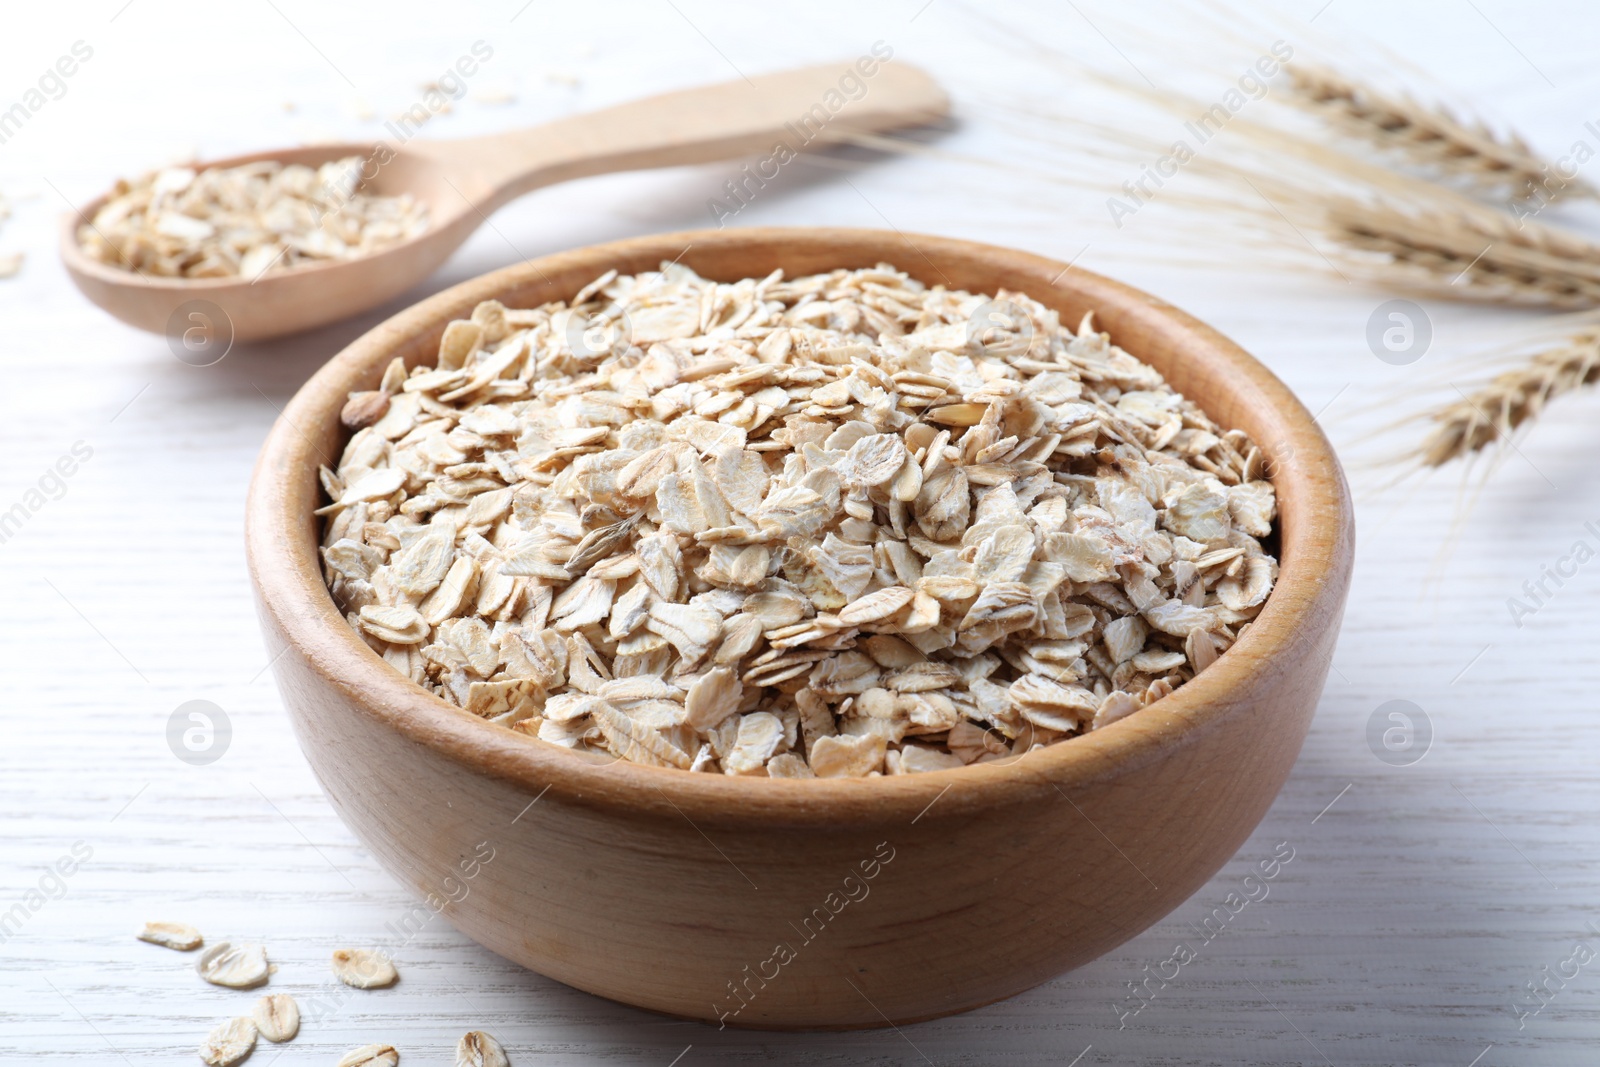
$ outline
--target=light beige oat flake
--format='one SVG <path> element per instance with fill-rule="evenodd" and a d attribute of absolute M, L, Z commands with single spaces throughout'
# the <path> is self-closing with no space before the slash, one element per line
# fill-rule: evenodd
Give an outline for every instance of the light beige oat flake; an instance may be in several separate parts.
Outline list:
<path fill-rule="evenodd" d="M 200 1059 L 212 1067 L 230 1067 L 248 1057 L 253 1049 L 257 1038 L 257 1028 L 250 1018 L 238 1017 L 219 1024 L 210 1032 L 199 1050 Z"/>
<path fill-rule="evenodd" d="M 200 946 L 203 941 L 201 934 L 195 927 L 186 924 L 170 922 L 153 921 L 146 922 L 137 936 L 141 940 L 180 951 L 190 951 Z"/>
<path fill-rule="evenodd" d="M 251 988 L 266 982 L 270 971 L 264 947 L 258 944 L 234 946 L 227 942 L 221 942 L 207 949 L 197 961 L 197 971 L 203 979 L 213 984 L 233 988 Z"/>
<path fill-rule="evenodd" d="M 252 1018 L 261 1036 L 272 1043 L 279 1043 L 293 1039 L 298 1032 L 300 1021 L 298 1006 L 293 997 L 287 994 L 271 994 L 261 997 L 252 1008 Z"/>
<path fill-rule="evenodd" d="M 353 1049 L 344 1054 L 337 1063 L 337 1067 L 397 1067 L 400 1059 L 398 1051 L 391 1045 L 374 1043 Z"/>
<path fill-rule="evenodd" d="M 863 777 L 880 769 L 886 750 L 886 737 L 876 733 L 866 733 L 850 737 L 830 736 L 818 738 L 811 747 L 810 766 L 818 777 Z"/>
<path fill-rule="evenodd" d="M 398 974 L 391 961 L 377 949 L 338 949 L 332 955 L 332 968 L 339 980 L 350 987 L 361 989 L 386 988 L 397 980 Z"/>
<path fill-rule="evenodd" d="M 509 1067 L 509 1061 L 500 1043 L 491 1035 L 483 1031 L 476 1030 L 469 1032 L 462 1036 L 457 1045 L 456 1067 Z"/>

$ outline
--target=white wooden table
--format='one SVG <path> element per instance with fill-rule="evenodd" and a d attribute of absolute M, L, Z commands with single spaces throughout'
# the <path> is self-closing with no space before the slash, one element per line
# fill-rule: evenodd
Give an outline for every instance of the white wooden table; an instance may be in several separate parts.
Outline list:
<path fill-rule="evenodd" d="M 879 38 L 947 80 L 968 120 L 944 145 L 1007 160 L 1021 142 L 986 119 L 981 100 L 1048 84 L 953 0 L 797 4 L 786 12 L 708 0 L 643 0 L 610 8 L 511 1 L 465 5 L 102 0 L 12 11 L 0 40 L 0 109 L 8 107 L 80 39 L 94 54 L 0 146 L 0 189 L 22 198 L 0 244 L 28 255 L 22 275 L 0 284 L 4 405 L 0 512 L 26 502 L 29 517 L 0 547 L 6 692 L 0 703 L 0 923 L 0 1060 L 105 1064 L 188 1063 L 207 1028 L 252 998 L 200 983 L 186 958 L 133 940 L 145 918 L 181 918 L 216 938 L 263 939 L 280 967 L 273 986 L 308 1000 L 333 994 L 325 959 L 336 945 L 383 944 L 408 899 L 333 815 L 294 745 L 257 635 L 241 553 L 242 504 L 254 453 L 276 412 L 317 365 L 395 308 L 290 340 L 237 349 L 215 367 L 195 368 L 85 303 L 70 286 L 52 251 L 58 214 L 114 177 L 191 152 L 212 157 L 319 136 L 371 137 L 477 39 L 495 49 L 471 91 L 514 90 L 517 102 L 498 106 L 469 97 L 428 125 L 431 137 L 488 132 L 685 84 L 864 53 Z M 436 921 L 399 951 L 400 985 L 350 998 L 291 1045 L 258 1049 L 254 1063 L 329 1063 L 355 1043 L 390 1041 L 412 1062 L 448 1062 L 457 1035 L 476 1026 L 499 1034 L 517 1064 L 775 1062 L 985 1064 L 1594 1064 L 1600 1045 L 1600 960 L 1547 983 L 1543 1011 L 1520 1020 L 1514 1007 L 1585 944 L 1600 949 L 1600 790 L 1596 772 L 1600 566 L 1585 567 L 1519 629 L 1505 603 L 1600 519 L 1593 396 L 1561 404 L 1464 513 L 1454 471 L 1398 493 L 1362 494 L 1357 576 L 1333 675 L 1295 774 L 1259 830 L 1213 882 L 1151 930 L 1101 960 L 1001 1005 L 905 1029 L 814 1036 L 722 1031 L 622 1008 L 513 967 Z M 794 164 L 734 221 L 899 227 L 1020 245 L 1123 277 L 1193 310 L 1254 350 L 1295 388 L 1343 446 L 1367 423 L 1362 405 L 1404 395 L 1504 314 L 1431 305 L 1435 350 L 1415 367 L 1388 367 L 1366 350 L 1366 320 L 1386 295 L 1312 274 L 1271 279 L 1163 264 L 1161 228 L 1141 219 L 1110 229 L 1100 199 L 947 162 L 897 159 L 850 167 Z M 1592 5 L 1480 0 L 1400 6 L 1371 0 L 1303 0 L 1280 11 L 1285 23 L 1378 39 L 1561 154 L 1596 120 Z M 427 292 L 524 257 L 631 234 L 704 225 L 730 166 L 592 180 L 536 194 L 502 212 L 427 286 Z M 224 757 L 203 767 L 179 761 L 165 739 L 169 715 L 194 698 L 225 708 L 233 733 Z M 1434 736 L 1421 762 L 1393 767 L 1368 747 L 1368 719 L 1395 698 L 1424 708 Z M 1039 36 L 1104 61 L 1113 45 L 1144 65 L 1158 60 L 1068 5 L 1036 13 Z M 1270 891 L 1205 943 L 1194 928 L 1281 841 L 1295 852 Z M 1185 940 L 1199 956 L 1134 1016 L 1128 990 Z M 93 454 L 35 498 L 27 493 L 76 443 Z M 1063 82 L 1062 107 L 1095 107 L 1090 90 Z M 84 860 L 68 878 L 48 873 L 75 849 Z M 1358 491 L 1382 479 L 1352 468 Z"/>

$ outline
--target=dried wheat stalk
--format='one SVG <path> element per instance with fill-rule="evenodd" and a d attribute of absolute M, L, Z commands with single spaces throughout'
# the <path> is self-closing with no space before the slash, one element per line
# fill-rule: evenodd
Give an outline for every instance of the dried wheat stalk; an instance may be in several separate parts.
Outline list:
<path fill-rule="evenodd" d="M 1152 198 L 1190 209 L 1190 229 L 1177 235 L 1213 237 L 1212 226 L 1226 227 L 1225 239 L 1235 248 L 1248 237 L 1234 222 L 1242 214 L 1273 226 L 1287 219 L 1297 232 L 1321 235 L 1327 255 L 1343 261 L 1344 270 L 1387 287 L 1401 287 L 1440 298 L 1568 309 L 1600 307 L 1600 244 L 1524 215 L 1520 219 L 1444 184 L 1382 166 L 1306 133 L 1241 114 L 1229 120 L 1228 137 L 1184 164 L 1185 174 L 1210 180 L 1211 190 L 1190 186 L 1162 188 Z M 1071 165 L 1045 171 L 1011 163 L 1008 169 L 1036 174 L 1056 183 L 1105 188 L 1088 169 L 1092 164 L 1132 166 L 1161 158 L 1171 148 L 1134 132 L 1068 113 L 1022 113 L 1030 130 L 1051 129 L 1072 154 Z M 1175 91 L 1149 88 L 1108 75 L 1099 79 L 1114 90 L 1180 116 L 1203 112 L 1204 103 Z M 881 136 L 859 139 L 877 149 L 932 155 L 986 165 L 993 162 Z M 1298 240 L 1274 240 L 1277 252 L 1299 248 Z M 1125 192 L 1120 195 L 1131 205 L 1151 198 Z"/>
<path fill-rule="evenodd" d="M 1600 307 L 1600 246 L 1550 227 L 1528 221 L 1518 222 L 1497 212 L 1464 205 L 1399 209 L 1340 196 L 1322 197 L 1321 229 L 1342 248 L 1379 255 L 1381 267 L 1398 269 L 1404 276 L 1392 279 L 1445 297 L 1563 308 Z"/>
<path fill-rule="evenodd" d="M 1424 466 L 1437 467 L 1458 458 L 1475 454 L 1493 442 L 1506 439 L 1521 426 L 1538 416 L 1550 399 L 1600 381 L 1600 328 L 1587 328 L 1572 335 L 1555 347 L 1536 353 L 1522 365 L 1497 376 L 1482 387 L 1439 410 L 1433 417 L 1434 428 L 1421 446 L 1420 457 Z"/>
<path fill-rule="evenodd" d="M 1324 67 L 1295 64 L 1288 67 L 1295 98 L 1346 132 L 1408 157 L 1443 178 L 1455 178 L 1480 193 L 1499 198 L 1548 201 L 1565 196 L 1600 197 L 1600 190 L 1580 179 L 1564 177 L 1514 133 L 1497 134 L 1480 121 L 1467 124 L 1443 107 L 1427 106 L 1409 98 L 1384 94 Z"/>

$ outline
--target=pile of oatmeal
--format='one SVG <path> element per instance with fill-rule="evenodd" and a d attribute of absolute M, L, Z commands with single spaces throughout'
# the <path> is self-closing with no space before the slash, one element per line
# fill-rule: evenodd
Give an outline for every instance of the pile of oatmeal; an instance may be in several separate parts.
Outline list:
<path fill-rule="evenodd" d="M 1125 718 L 1207 668 L 1262 608 L 1278 571 L 1260 539 L 1271 535 L 1276 503 L 1260 450 L 1239 431 L 1225 432 L 1084 318 L 1075 333 L 1026 295 L 1001 293 L 1002 300 L 922 284 L 892 267 L 715 283 L 671 263 L 656 273 L 602 276 L 566 303 L 515 311 L 489 301 L 445 330 L 436 368 L 390 365 L 379 390 L 351 395 L 343 418 L 355 431 L 335 471 L 323 468 L 326 581 L 353 628 L 397 670 L 463 710 L 555 744 L 681 770 L 792 778 L 914 773 L 1009 757 Z"/>
<path fill-rule="evenodd" d="M 316 262 L 358 258 L 419 235 L 427 226 L 427 208 L 408 194 L 391 198 L 360 192 L 362 159 L 353 155 L 315 168 L 269 161 L 205 170 L 177 167 L 154 172 L 134 182 L 119 181 L 105 205 L 77 231 L 79 244 L 88 255 L 112 266 L 156 276 L 198 278 L 244 277 L 250 279 Z"/>

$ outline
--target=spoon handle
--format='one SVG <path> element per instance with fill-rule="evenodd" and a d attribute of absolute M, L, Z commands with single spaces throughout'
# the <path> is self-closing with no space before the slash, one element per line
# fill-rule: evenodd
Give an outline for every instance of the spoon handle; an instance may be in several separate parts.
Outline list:
<path fill-rule="evenodd" d="M 752 166 L 762 184 L 802 148 L 852 135 L 929 122 L 948 114 L 949 98 L 926 73 L 910 65 L 868 56 L 854 63 L 829 64 L 752 77 L 655 96 L 513 132 L 459 140 L 411 143 L 406 149 L 428 156 L 472 187 L 463 191 L 491 209 L 534 189 L 574 178 L 628 170 L 699 163 L 756 155 L 765 157 Z"/>

